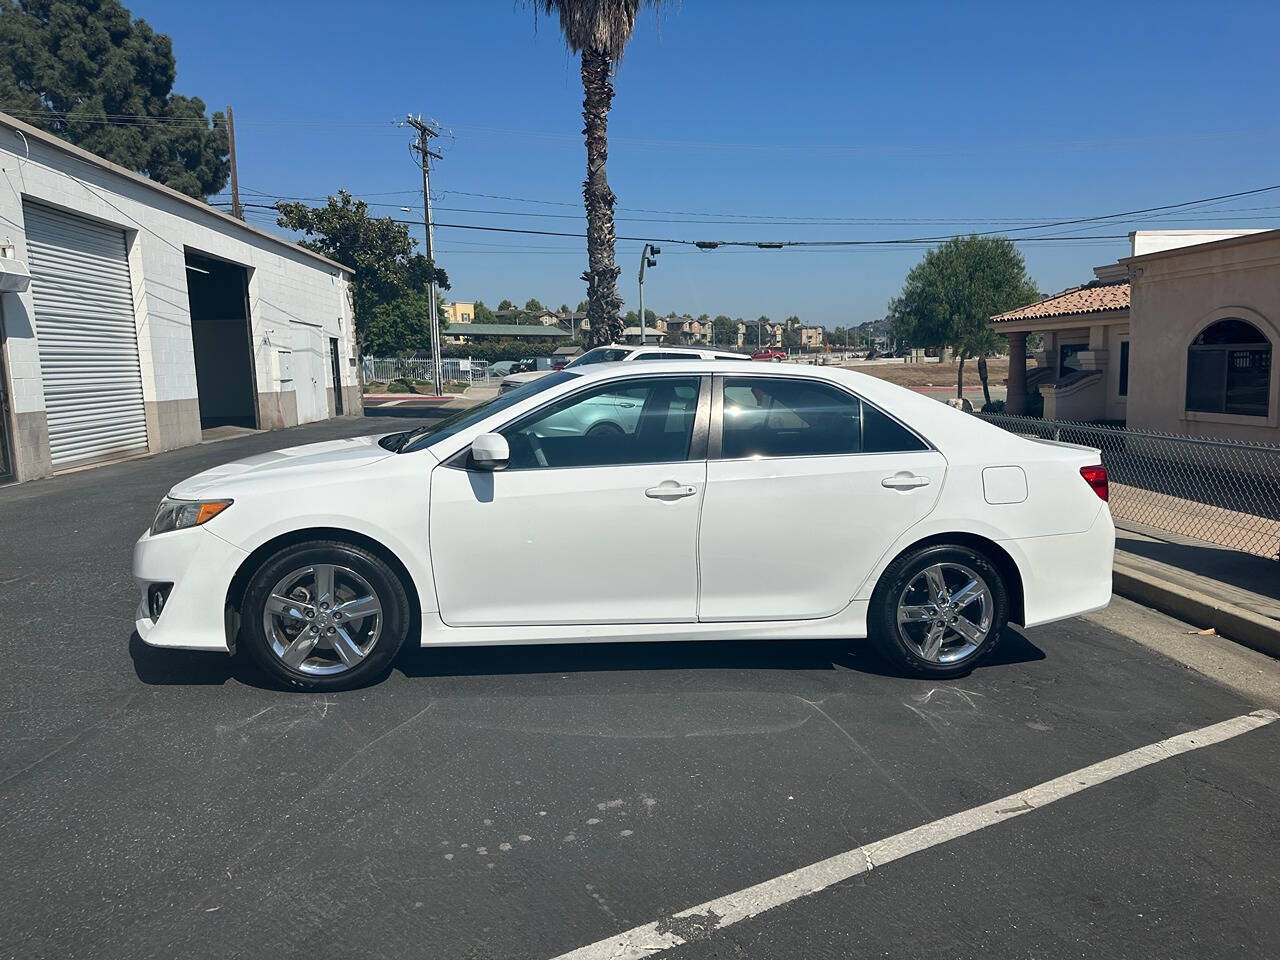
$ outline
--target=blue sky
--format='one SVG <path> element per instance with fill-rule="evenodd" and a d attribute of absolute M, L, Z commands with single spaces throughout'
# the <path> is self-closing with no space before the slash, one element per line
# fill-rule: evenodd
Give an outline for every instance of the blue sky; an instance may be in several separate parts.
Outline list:
<path fill-rule="evenodd" d="M 1117 212 L 1280 184 L 1274 38 L 1280 30 L 1280 4 L 978 4 L 794 0 L 787 4 L 689 0 L 644 13 L 618 75 L 610 129 L 609 178 L 619 198 L 619 235 L 681 239 L 806 240 L 924 237 Z M 580 186 L 585 165 L 578 63 L 564 50 L 557 24 L 510 0 L 451 2 L 125 2 L 175 42 L 179 92 L 202 97 L 211 109 L 235 106 L 242 195 L 320 197 L 345 186 L 395 217 L 420 217 L 420 180 L 407 146 L 409 132 L 390 123 L 407 112 L 430 114 L 448 129 L 433 176 L 437 221 L 581 232 Z M 791 314 L 830 326 L 880 317 L 921 248 L 859 248 L 836 251 L 700 251 L 668 245 L 645 286 L 653 309 L 779 317 Z M 435 242 L 458 299 L 537 298 L 551 306 L 582 300 L 583 241 L 438 229 Z M 1092 266 L 1126 254 L 1125 240 L 1026 244 L 1031 274 L 1046 293 L 1087 280 Z M 1122 235 L 1134 227 L 1280 226 L 1280 190 L 1169 218 L 1106 225 L 1089 233 Z M 639 242 L 619 243 L 622 295 L 634 307 Z M 724 215 L 803 219 L 811 222 L 715 223 Z M 895 220 L 899 223 L 836 223 L 818 218 Z"/>

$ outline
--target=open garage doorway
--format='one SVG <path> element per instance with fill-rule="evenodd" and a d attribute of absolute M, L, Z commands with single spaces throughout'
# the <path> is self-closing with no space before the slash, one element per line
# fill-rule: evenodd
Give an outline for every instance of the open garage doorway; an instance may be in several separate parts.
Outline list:
<path fill-rule="evenodd" d="M 187 250 L 186 255 L 187 282 L 201 426 L 202 432 L 216 431 L 215 436 L 225 432 L 222 428 L 258 428 L 258 422 L 251 331 L 248 304 L 248 270 L 244 267 Z"/>

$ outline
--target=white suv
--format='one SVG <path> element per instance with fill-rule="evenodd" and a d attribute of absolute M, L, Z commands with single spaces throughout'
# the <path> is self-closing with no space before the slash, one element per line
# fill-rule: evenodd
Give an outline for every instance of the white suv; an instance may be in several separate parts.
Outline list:
<path fill-rule="evenodd" d="M 747 354 L 707 348 L 623 345 L 611 344 L 591 349 L 567 364 L 564 369 L 573 369 L 599 363 L 645 360 L 716 359 L 735 360 L 750 359 Z M 500 382 L 499 391 L 500 395 L 546 375 L 551 370 L 540 370 L 507 375 Z"/>

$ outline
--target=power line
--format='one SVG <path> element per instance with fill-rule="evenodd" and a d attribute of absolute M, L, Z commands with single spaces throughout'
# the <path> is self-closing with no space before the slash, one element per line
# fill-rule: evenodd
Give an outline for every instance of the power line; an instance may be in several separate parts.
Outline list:
<path fill-rule="evenodd" d="M 856 226 L 1005 224 L 1018 225 L 1016 229 L 1040 229 L 1054 226 L 1110 220 L 1146 213 L 1219 202 L 1280 189 L 1280 184 L 1248 191 L 1119 213 L 1080 217 L 846 217 L 807 215 L 738 214 L 628 207 L 620 204 L 616 209 L 632 212 L 670 215 L 685 218 L 712 218 L 703 220 L 685 219 L 672 220 L 624 217 L 617 217 L 616 222 L 695 223 L 734 225 L 741 219 L 746 226 L 753 222 L 777 222 L 794 226 L 847 224 Z M 579 214 L 557 214 L 436 206 L 440 210 L 488 215 L 502 215 L 532 218 L 583 219 Z M 444 190 L 439 194 L 479 197 L 517 202 L 579 207 L 580 203 L 553 201 L 460 191 Z M 241 187 L 247 192 L 275 199 L 325 203 L 330 197 L 276 195 Z M 403 195 L 413 191 L 387 191 L 352 194 L 357 200 L 365 197 Z M 1275 206 L 1219 209 L 1215 213 L 1280 209 Z M 397 207 L 402 205 L 365 201 L 368 206 Z M 992 230 L 993 235 L 1004 230 Z"/>
<path fill-rule="evenodd" d="M 1065 219 L 973 233 L 977 236 L 990 236 L 1071 226 L 1089 229 L 1084 225 L 1113 226 L 1122 224 L 1125 218 L 1151 219 L 1166 211 L 1187 209 L 1280 190 L 1279 184 L 1244 191 L 1102 215 Z M 755 247 L 769 249 L 791 248 L 905 246 L 937 243 L 947 240 L 951 236 L 934 236 L 909 238 L 837 240 L 694 240 L 670 238 L 617 236 L 617 240 L 654 242 L 694 246 L 706 250 L 722 247 Z M 538 236 L 585 238 L 583 233 L 473 224 L 439 223 L 440 228 Z M 1078 230 L 1064 233 L 1010 238 L 1017 242 L 1040 242 L 1050 240 L 1101 240 L 1124 239 L 1126 235 L 1104 235 L 1070 236 Z M 427 235 L 429 246 L 431 228 L 429 187 L 424 182 L 424 203 L 427 214 Z M 415 225 L 414 221 L 387 218 L 394 222 Z M 419 131 L 423 149 L 426 135 Z"/>

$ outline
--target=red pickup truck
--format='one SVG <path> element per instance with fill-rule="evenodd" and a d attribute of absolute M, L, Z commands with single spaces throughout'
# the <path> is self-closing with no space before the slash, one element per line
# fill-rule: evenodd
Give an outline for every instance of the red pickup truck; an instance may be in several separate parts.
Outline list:
<path fill-rule="evenodd" d="M 765 361 L 780 362 L 787 359 L 787 354 L 784 350 L 773 348 L 759 350 L 751 355 L 750 359 L 754 361 Z"/>

